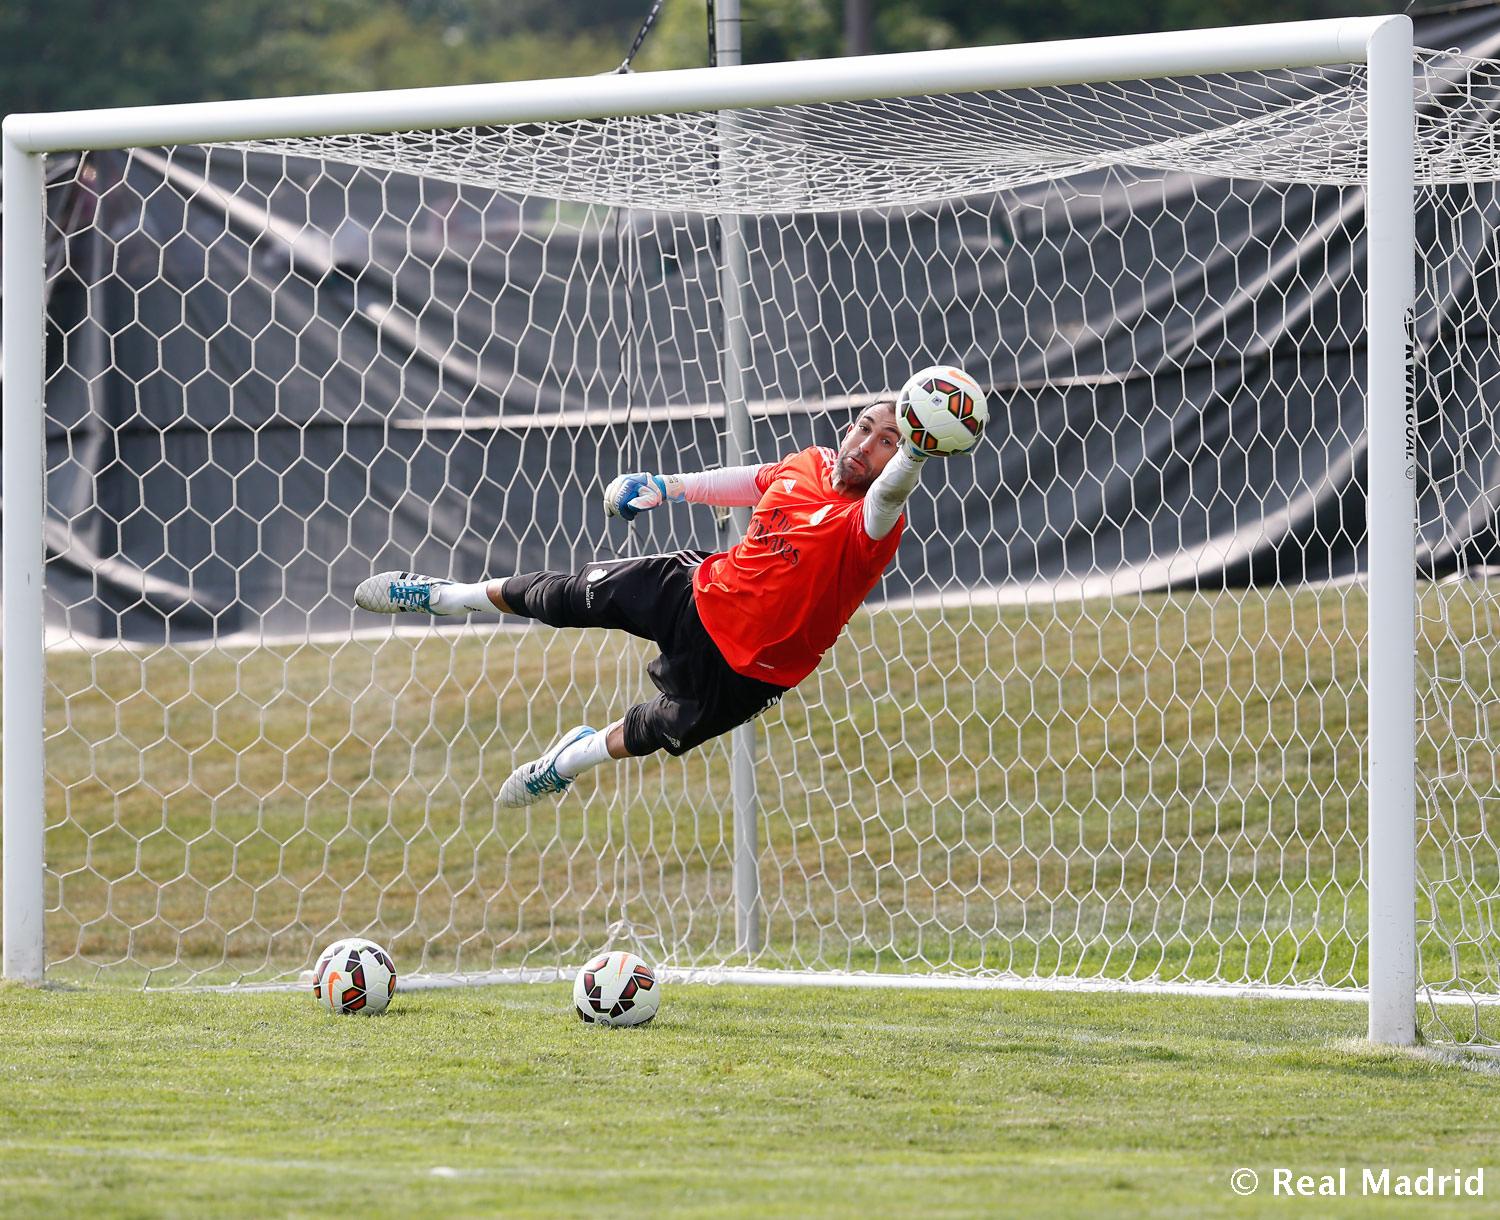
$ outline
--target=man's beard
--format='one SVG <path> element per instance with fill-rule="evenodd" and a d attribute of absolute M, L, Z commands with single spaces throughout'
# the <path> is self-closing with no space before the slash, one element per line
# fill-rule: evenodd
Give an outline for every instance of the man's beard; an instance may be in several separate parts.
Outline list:
<path fill-rule="evenodd" d="M 847 458 L 841 456 L 836 460 L 835 473 L 839 481 L 847 488 L 852 491 L 865 491 L 873 481 L 873 477 L 866 467 L 852 468 Z"/>

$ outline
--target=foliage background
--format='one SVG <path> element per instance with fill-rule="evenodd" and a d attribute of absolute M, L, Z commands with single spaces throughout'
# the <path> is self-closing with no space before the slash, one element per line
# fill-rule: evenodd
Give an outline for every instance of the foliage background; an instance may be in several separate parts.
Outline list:
<path fill-rule="evenodd" d="M 148 104 L 579 75 L 607 71 L 620 64 L 651 0 L 157 0 L 128 4 L 115 0 L 6 0 L 0 7 L 0 113 Z M 1395 0 L 1147 0 L 1128 6 L 1109 0 L 990 0 L 869 0 L 871 48 L 884 52 L 1354 15 L 1399 10 Z M 846 0 L 742 0 L 744 59 L 748 63 L 839 55 L 844 47 Z M 658 22 L 634 66 L 642 70 L 698 66 L 707 62 L 705 0 L 665 0 Z"/>

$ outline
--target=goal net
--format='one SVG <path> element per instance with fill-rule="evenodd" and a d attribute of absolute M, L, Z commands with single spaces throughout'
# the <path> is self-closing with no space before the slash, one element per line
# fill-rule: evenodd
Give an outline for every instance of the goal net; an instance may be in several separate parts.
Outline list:
<path fill-rule="evenodd" d="M 294 980 L 327 940 L 360 933 L 384 943 L 405 973 L 547 977 L 605 946 L 631 947 L 661 965 L 1098 984 L 1346 991 L 1367 985 L 1366 68 L 1339 66 L 854 102 L 51 155 L 46 188 L 46 946 L 52 976 L 160 985 Z M 604 724 L 651 691 L 640 641 L 505 622 L 387 622 L 351 609 L 355 583 L 392 566 L 473 580 L 611 556 L 730 545 L 735 527 L 704 507 L 663 508 L 630 527 L 603 518 L 599 492 L 616 471 L 694 470 L 836 442 L 861 405 L 937 359 L 963 364 L 990 393 L 992 427 L 974 457 L 928 464 L 895 565 L 821 667 L 753 728 L 754 843 L 737 842 L 731 740 L 590 772 L 560 802 L 499 810 L 499 783 L 571 723 Z M 1418 931 L 1424 1026 L 1447 1038 L 1495 1042 L 1500 861 L 1497 454 L 1491 395 L 1500 367 L 1495 63 L 1419 53 L 1413 471 L 1418 497 Z M 736 912 L 736 858 L 759 882 Z"/>

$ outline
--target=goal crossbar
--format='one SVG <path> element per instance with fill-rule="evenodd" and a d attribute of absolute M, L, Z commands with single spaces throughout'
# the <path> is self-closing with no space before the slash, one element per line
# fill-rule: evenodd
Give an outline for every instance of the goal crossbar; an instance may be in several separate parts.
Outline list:
<path fill-rule="evenodd" d="M 1155 78 L 1188 73 L 1227 73 L 1367 62 L 1372 40 L 1398 18 L 1367 17 L 1168 33 L 725 67 L 359 93 L 8 116 L 4 138 L 25 153 L 269 139 L 362 132 L 379 133 L 476 125 L 499 125 L 848 101 Z"/>

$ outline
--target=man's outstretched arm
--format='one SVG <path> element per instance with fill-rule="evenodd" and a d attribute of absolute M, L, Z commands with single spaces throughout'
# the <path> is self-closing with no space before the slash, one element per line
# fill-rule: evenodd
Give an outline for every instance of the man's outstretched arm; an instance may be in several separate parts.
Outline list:
<path fill-rule="evenodd" d="M 690 473 L 659 475 L 648 472 L 634 472 L 617 476 L 603 491 L 606 514 L 632 520 L 638 513 L 655 508 L 665 502 L 692 502 L 727 507 L 752 507 L 759 503 L 762 493 L 757 483 L 757 476 L 762 467 L 758 464 Z"/>
<path fill-rule="evenodd" d="M 863 501 L 865 531 L 871 539 L 878 540 L 888 535 L 900 518 L 909 497 L 919 483 L 923 466 L 930 459 L 917 453 L 910 445 L 902 444 L 870 487 Z"/>

